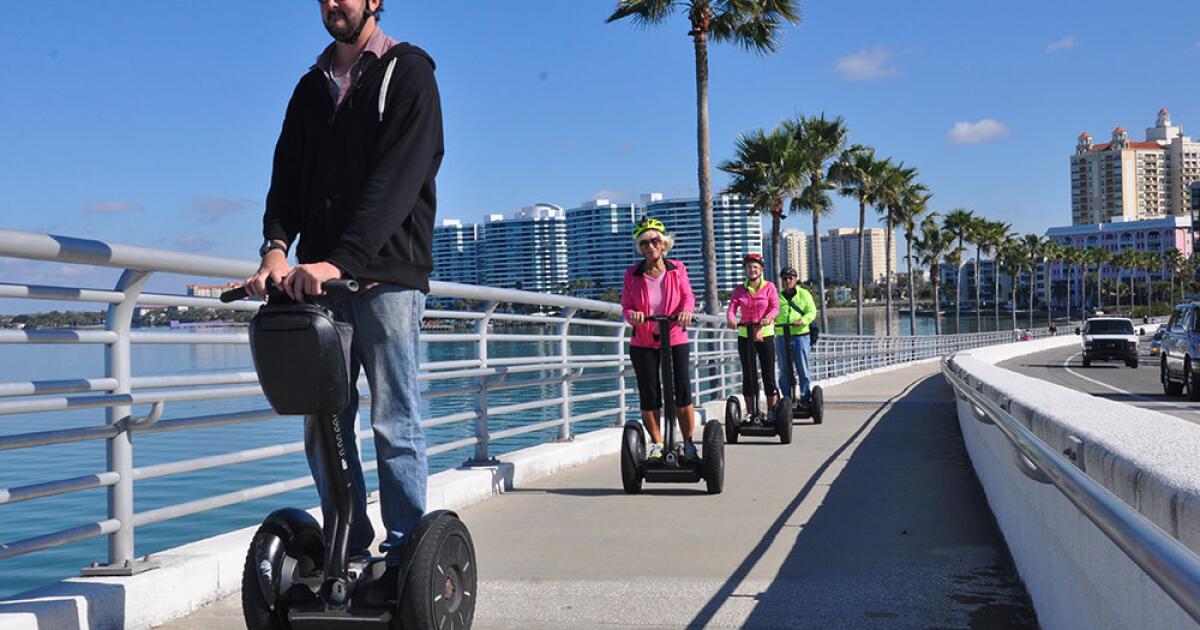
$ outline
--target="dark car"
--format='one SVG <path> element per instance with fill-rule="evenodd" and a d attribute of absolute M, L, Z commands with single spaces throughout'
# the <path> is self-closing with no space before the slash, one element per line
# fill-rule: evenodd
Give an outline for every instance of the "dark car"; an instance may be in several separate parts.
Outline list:
<path fill-rule="evenodd" d="M 1177 395 L 1184 393 L 1192 400 L 1200 400 L 1200 376 L 1197 372 L 1200 357 L 1200 304 L 1196 303 L 1176 305 L 1166 326 L 1161 345 L 1160 378 L 1166 395 Z"/>

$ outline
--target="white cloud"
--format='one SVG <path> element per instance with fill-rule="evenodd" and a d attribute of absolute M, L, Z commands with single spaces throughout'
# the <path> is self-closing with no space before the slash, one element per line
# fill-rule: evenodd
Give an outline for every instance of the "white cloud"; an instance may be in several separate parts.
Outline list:
<path fill-rule="evenodd" d="M 884 47 L 877 47 L 869 49 L 864 49 L 838 59 L 835 68 L 845 79 L 858 81 L 885 78 L 895 76 L 899 74 L 898 68 L 891 64 L 894 54 L 888 49 Z"/>
<path fill-rule="evenodd" d="M 958 121 L 948 133 L 948 139 L 954 144 L 979 144 L 1007 135 L 1010 131 L 1004 124 L 990 118 L 986 118 L 976 122 Z"/>
<path fill-rule="evenodd" d="M 1076 47 L 1077 42 L 1074 36 L 1067 36 L 1059 40 L 1050 43 L 1046 45 L 1045 49 L 1046 55 L 1061 50 L 1072 49 Z"/>
<path fill-rule="evenodd" d="M 202 216 L 205 222 L 214 222 L 227 214 L 238 212 L 248 207 L 255 205 L 254 201 L 247 199 L 232 199 L 221 197 L 199 197 L 194 199 L 192 210 Z"/>
<path fill-rule="evenodd" d="M 140 212 L 144 211 L 144 207 L 138 204 L 118 201 L 106 201 L 89 204 L 85 207 L 85 211 L 90 213 L 109 214 L 115 214 L 131 212 Z"/>
<path fill-rule="evenodd" d="M 191 252 L 198 252 L 210 250 L 215 246 L 214 242 L 197 235 L 185 235 L 178 238 L 175 242 L 175 246 L 181 250 Z"/>

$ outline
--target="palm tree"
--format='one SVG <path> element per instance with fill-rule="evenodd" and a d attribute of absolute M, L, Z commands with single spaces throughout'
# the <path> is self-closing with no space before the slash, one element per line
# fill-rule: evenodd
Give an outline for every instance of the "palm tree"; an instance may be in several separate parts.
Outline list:
<path fill-rule="evenodd" d="M 777 127 L 769 132 L 760 129 L 738 136 L 735 146 L 735 160 L 722 162 L 717 168 L 732 175 L 732 180 L 726 191 L 749 201 L 754 211 L 760 214 L 769 213 L 772 218 L 770 250 L 774 269 L 769 270 L 770 278 L 778 280 L 781 257 L 781 220 L 786 199 L 794 198 L 805 182 L 804 156 L 797 150 L 795 138 L 786 128 Z"/>
<path fill-rule="evenodd" d="M 1182 252 L 1175 248 L 1168 248 L 1163 255 L 1163 264 L 1167 273 L 1169 278 L 1170 286 L 1170 301 L 1174 302 L 1175 298 L 1174 285 L 1175 275 L 1181 272 L 1184 259 Z"/>
<path fill-rule="evenodd" d="M 965 250 L 965 242 L 970 235 L 975 218 L 972 212 L 963 208 L 957 208 L 947 213 L 942 227 L 957 240 L 959 250 Z M 956 333 L 961 332 L 960 321 L 962 266 L 960 257 L 960 263 L 957 269 L 956 278 L 955 315 Z"/>
<path fill-rule="evenodd" d="M 933 308 L 935 316 L 935 335 L 941 335 L 940 298 L 940 269 L 941 261 L 953 247 L 953 239 L 938 226 L 936 218 L 937 213 L 932 213 L 921 223 L 921 237 L 914 242 L 920 264 L 928 268 L 933 289 Z"/>
<path fill-rule="evenodd" d="M 1157 268 L 1161 270 L 1162 266 L 1162 258 L 1158 253 L 1146 251 L 1141 254 L 1141 268 L 1145 274 L 1145 279 L 1147 300 L 1146 304 L 1147 308 L 1146 316 L 1153 316 L 1153 299 L 1151 271 Z"/>
<path fill-rule="evenodd" d="M 685 10 L 691 27 L 687 35 L 692 38 L 695 58 L 697 105 L 697 127 L 698 179 L 701 211 L 702 251 L 704 260 L 705 298 L 706 312 L 716 315 L 719 311 L 715 238 L 713 228 L 713 208 L 711 184 L 708 110 L 708 40 L 732 43 L 761 54 L 773 52 L 778 48 L 780 31 L 785 24 L 799 24 L 800 18 L 796 0 L 618 0 L 614 13 L 607 20 L 608 24 L 629 17 L 638 26 L 659 25 L 679 10 Z"/>
<path fill-rule="evenodd" d="M 807 213 L 812 216 L 813 230 L 813 239 L 812 243 L 815 265 L 815 271 L 819 288 L 819 298 L 818 302 L 821 319 L 821 331 L 829 331 L 826 304 L 826 297 L 825 280 L 820 243 L 820 218 L 832 214 L 834 206 L 830 192 L 836 187 L 822 179 L 814 179 L 791 201 L 791 212 L 796 213 Z"/>
<path fill-rule="evenodd" d="M 1103 248 L 1094 246 L 1087 249 L 1087 262 L 1091 263 L 1096 265 L 1096 274 L 1095 278 L 1096 294 L 1096 302 L 1092 311 L 1097 311 L 1102 310 L 1102 271 L 1103 265 L 1107 263 L 1109 259 L 1109 255 Z"/>
<path fill-rule="evenodd" d="M 1043 238 L 1035 234 L 1026 234 L 1022 239 L 1023 248 L 1029 262 L 1030 279 L 1029 294 L 1029 328 L 1033 329 L 1034 323 L 1034 303 L 1036 270 L 1039 262 L 1042 262 L 1043 254 L 1046 242 Z M 1046 280 L 1048 283 L 1048 276 L 1044 273 Z M 1047 299 L 1047 310 L 1049 310 L 1049 304 Z"/>
<path fill-rule="evenodd" d="M 891 322 L 893 283 L 893 249 L 892 242 L 898 218 L 903 212 L 903 205 L 910 188 L 918 187 L 922 190 L 912 192 L 915 194 L 925 190 L 924 186 L 915 182 L 917 172 L 915 168 L 905 168 L 903 163 L 893 164 L 887 162 L 887 166 L 882 177 L 876 198 L 876 209 L 883 214 L 886 226 L 885 238 L 886 284 L 885 306 L 886 312 L 886 336 L 892 336 Z"/>
<path fill-rule="evenodd" d="M 830 166 L 828 177 L 832 183 L 839 184 L 839 193 L 844 196 L 855 198 L 859 204 L 859 256 L 857 278 L 856 318 L 858 335 L 863 335 L 863 317 L 862 310 L 864 293 L 865 241 L 865 212 L 867 204 L 874 204 L 878 194 L 879 184 L 887 168 L 887 162 L 874 158 L 874 149 L 867 147 L 856 145 L 845 150 L 836 162 Z"/>
<path fill-rule="evenodd" d="M 1123 249 L 1116 252 L 1110 253 L 1108 263 L 1112 265 L 1117 271 L 1116 284 L 1116 309 L 1119 313 L 1121 309 L 1121 301 L 1120 301 L 1122 285 L 1122 274 L 1127 267 L 1129 258 L 1127 253 L 1128 249 Z M 1132 294 L 1130 308 L 1132 309 Z"/>
<path fill-rule="evenodd" d="M 848 130 L 842 118 L 827 119 L 823 114 L 819 116 L 800 117 L 795 121 L 785 121 L 784 126 L 795 138 L 798 151 L 804 156 L 803 163 L 809 183 L 792 202 L 792 212 L 811 213 L 813 221 L 813 243 L 814 257 L 820 292 L 822 330 L 829 331 L 825 304 L 825 280 L 820 243 L 820 218 L 833 212 L 833 202 L 829 192 L 835 188 L 828 180 L 827 171 L 844 149 Z"/>
<path fill-rule="evenodd" d="M 1044 289 L 1046 304 L 1048 324 L 1052 322 L 1053 309 L 1052 304 L 1053 274 L 1053 265 L 1061 259 L 1063 246 L 1055 241 L 1047 239 L 1044 243 L 1041 252 L 1041 256 L 1044 262 L 1043 277 L 1044 275 Z"/>
<path fill-rule="evenodd" d="M 1083 249 L 1075 247 L 1068 247 L 1063 250 L 1062 255 L 1062 259 L 1068 266 L 1068 277 L 1066 295 L 1066 309 L 1067 325 L 1070 326 L 1071 316 L 1072 290 L 1079 275 L 1076 267 L 1083 262 L 1086 255 Z M 1081 319 L 1083 319 L 1082 290 L 1078 291 L 1080 298 L 1080 311 Z"/>
<path fill-rule="evenodd" d="M 999 246 L 997 257 L 999 263 L 1011 277 L 1012 330 L 1017 330 L 1017 293 L 1020 274 L 1028 267 L 1030 256 L 1021 241 L 1014 237 L 1010 237 Z"/>
<path fill-rule="evenodd" d="M 896 218 L 898 226 L 904 230 L 906 245 L 906 261 L 908 272 L 910 327 L 910 335 L 916 335 L 916 308 L 915 271 L 913 261 L 914 234 L 918 227 L 918 221 L 923 219 L 928 221 L 930 217 L 924 216 L 928 209 L 928 203 L 932 196 L 922 184 L 914 184 L 905 190 L 903 195 L 904 201 L 899 207 L 899 212 Z M 935 300 L 935 310 L 937 305 Z"/>
<path fill-rule="evenodd" d="M 988 221 L 983 232 L 984 244 L 983 251 L 992 253 L 993 259 L 993 295 L 994 328 L 999 331 L 999 279 L 1000 273 L 996 259 L 1000 248 L 1010 236 L 1011 224 L 1000 221 Z"/>

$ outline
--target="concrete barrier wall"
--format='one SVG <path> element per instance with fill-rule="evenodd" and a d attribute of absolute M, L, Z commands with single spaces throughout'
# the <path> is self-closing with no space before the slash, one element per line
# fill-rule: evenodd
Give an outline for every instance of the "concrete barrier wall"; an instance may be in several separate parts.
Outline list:
<path fill-rule="evenodd" d="M 965 443 L 990 505 L 1032 599 L 1043 629 L 1090 628 L 1198 628 L 1196 623 L 1053 485 L 1040 484 L 1023 475 L 1014 463 L 1014 449 L 997 427 L 977 421 L 972 405 L 959 398 L 957 406 Z M 996 367 L 995 363 L 1031 352 L 1078 344 L 1078 337 L 1068 336 L 974 350 L 956 355 L 950 367 L 971 386 L 998 403 L 1059 453 L 1072 446 L 1069 435 L 1082 440 L 1084 469 L 1094 479 L 1196 553 L 1200 554 L 1200 426 L 1175 417 L 1096 397 Z"/>

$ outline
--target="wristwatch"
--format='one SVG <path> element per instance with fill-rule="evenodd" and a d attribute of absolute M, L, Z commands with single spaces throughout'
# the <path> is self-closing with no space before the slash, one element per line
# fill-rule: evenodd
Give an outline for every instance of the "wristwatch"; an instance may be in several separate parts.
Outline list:
<path fill-rule="evenodd" d="M 267 239 L 262 244 L 259 249 L 260 258 L 265 256 L 268 252 L 277 249 L 282 250 L 286 255 L 288 251 L 288 247 L 275 240 Z"/>

